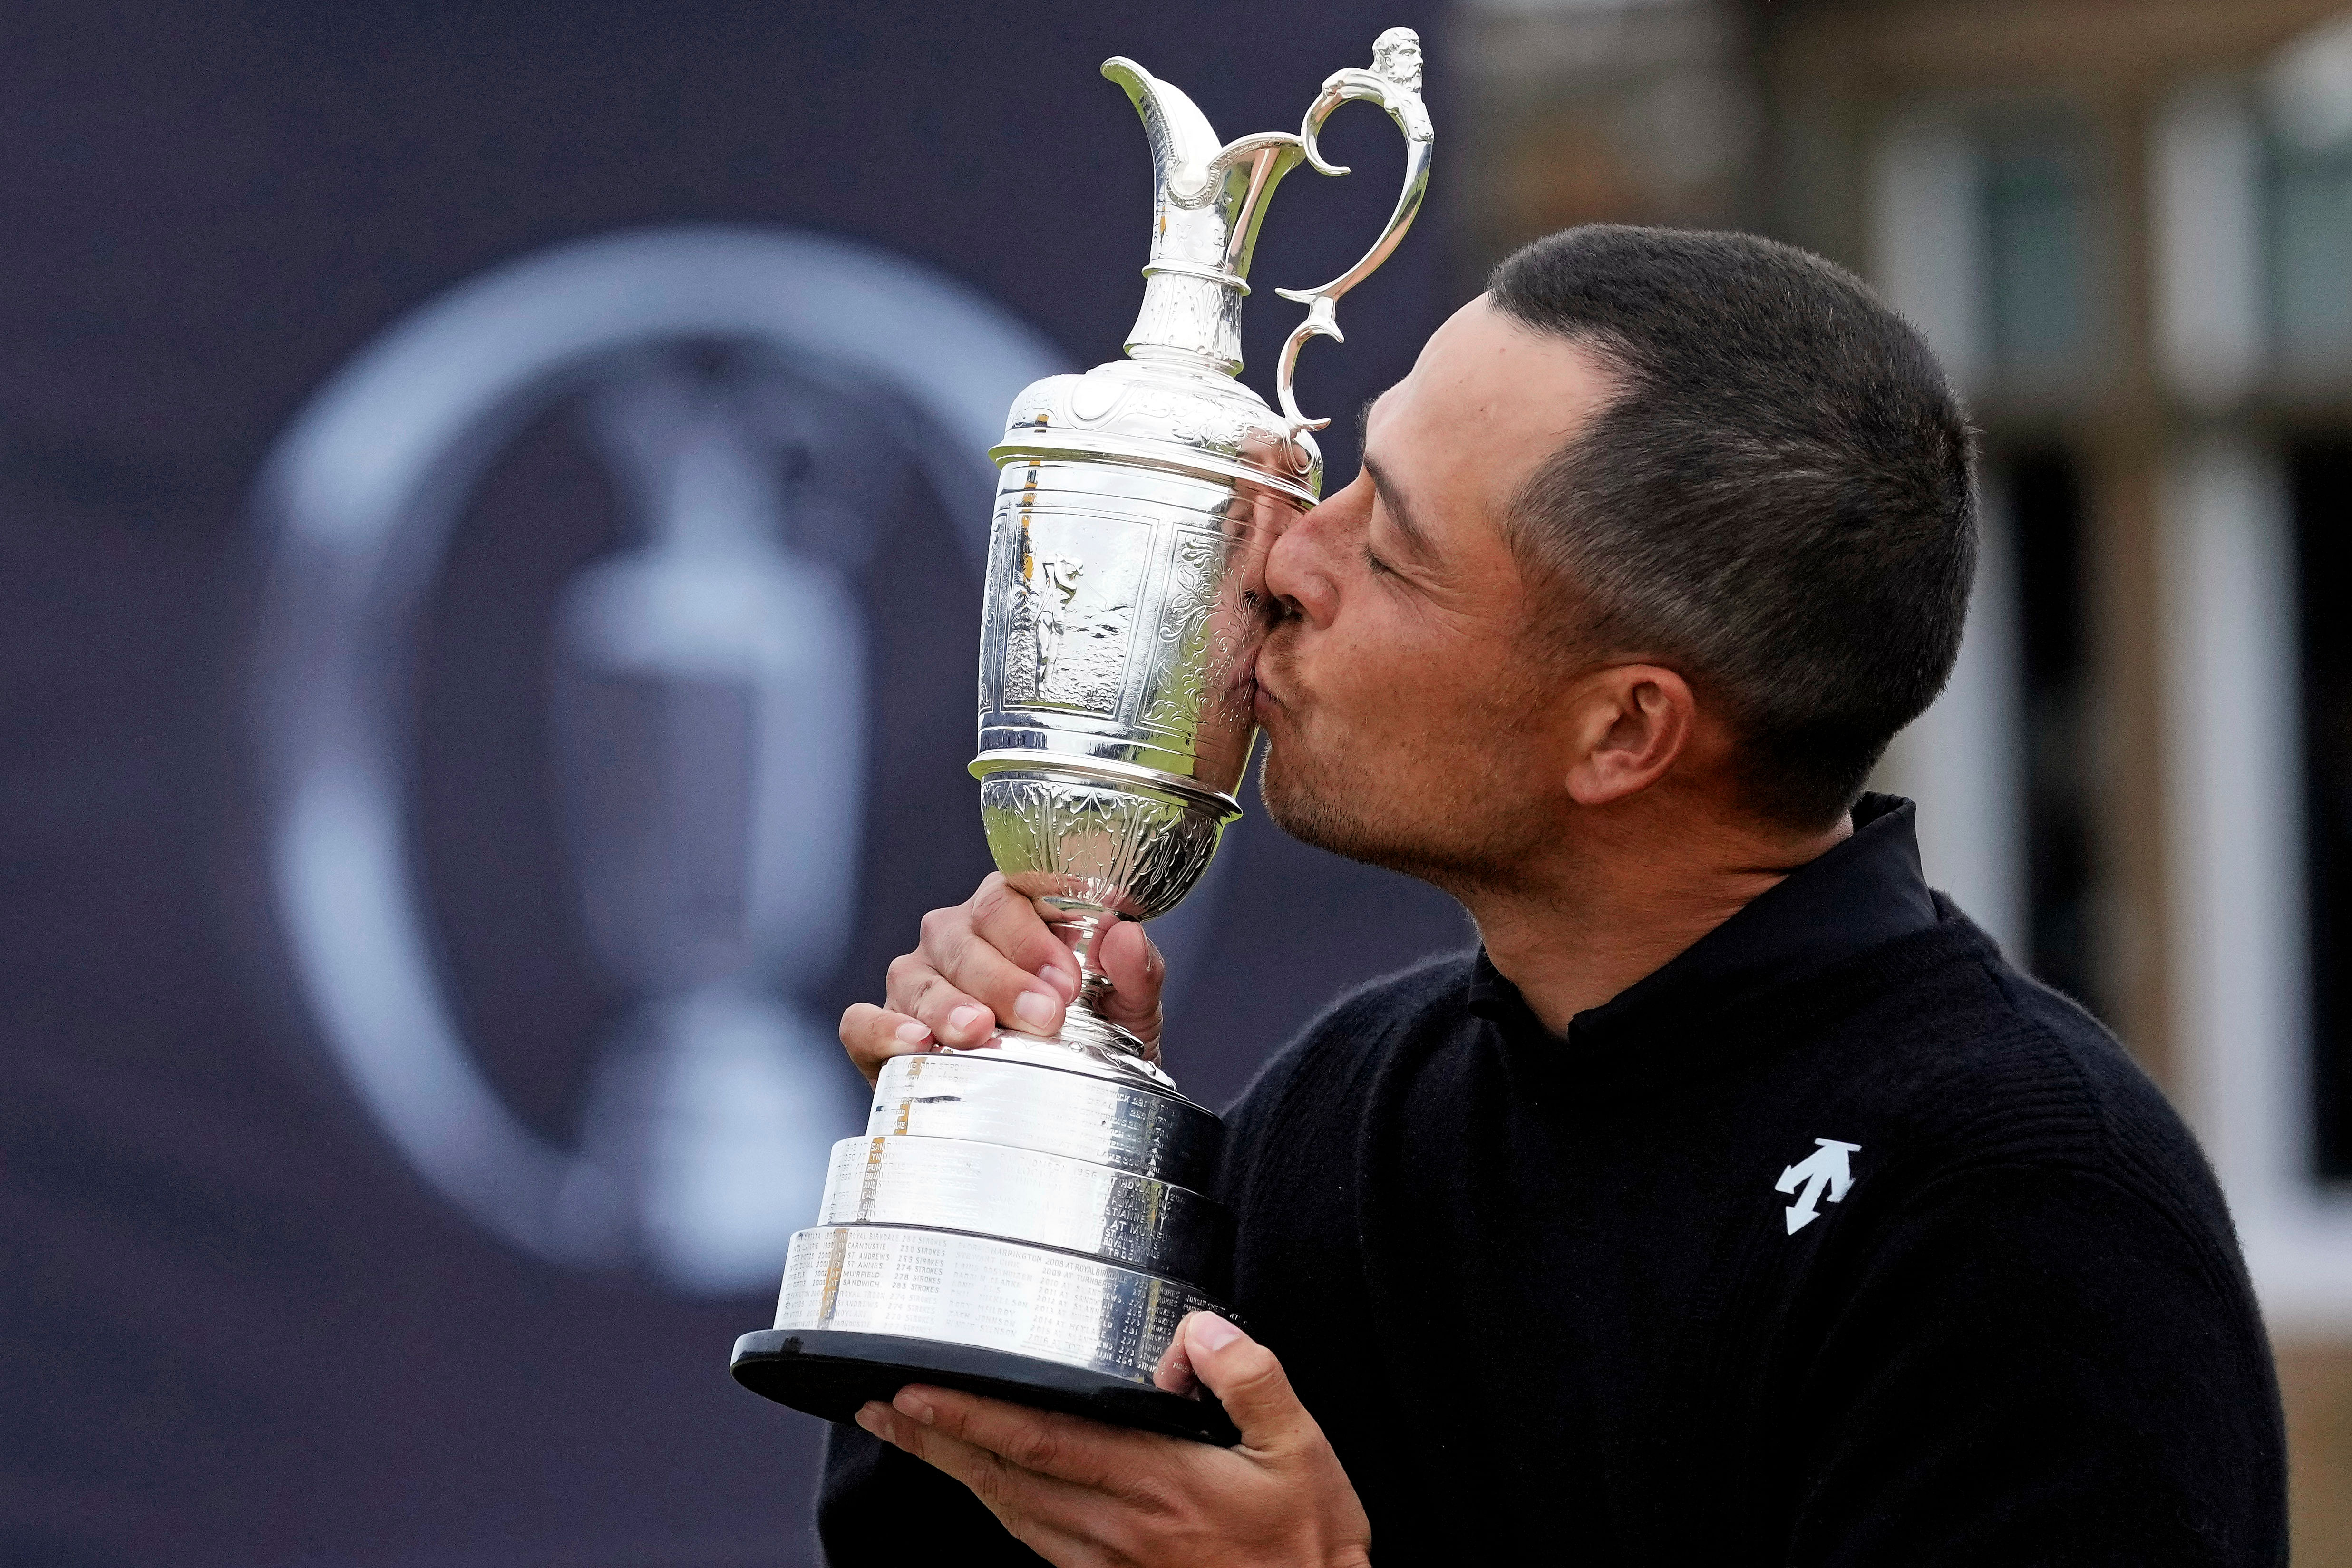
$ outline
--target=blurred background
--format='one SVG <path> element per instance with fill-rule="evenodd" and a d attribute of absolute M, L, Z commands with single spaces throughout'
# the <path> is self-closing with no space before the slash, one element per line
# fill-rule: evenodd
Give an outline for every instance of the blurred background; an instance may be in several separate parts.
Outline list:
<path fill-rule="evenodd" d="M 1920 797 L 1929 869 L 2021 960 L 2105 1017 L 2191 1117 L 2222 1172 L 2279 1350 L 2294 1446 L 2298 1561 L 2352 1564 L 2352 15 L 2340 0 L 1281 0 L 992 8 L 594 1 L 350 6 L 20 6 L 0 61 L 0 1562 L 363 1568 L 805 1563 L 817 1427 L 727 1380 L 731 1338 L 767 1321 L 786 1236 L 814 1213 L 823 1146 L 857 1125 L 864 1096 L 831 1037 L 929 907 L 960 899 L 987 867 L 968 780 L 979 560 L 995 426 L 1025 381 L 1112 357 L 1139 298 L 1150 193 L 1141 126 L 1097 64 L 1123 52 L 1191 92 L 1225 135 L 1291 126 L 1321 79 L 1400 22 L 1423 32 L 1441 145 L 1431 211 L 1302 369 L 1302 402 L 1343 414 L 1402 373 L 1424 333 L 1517 242 L 1594 219 L 1744 227 L 1793 240 L 1862 269 L 1936 342 L 1985 429 L 1991 543 L 1953 688 L 1889 754 L 1884 783 Z M 1189 1090 L 1218 1103 L 1336 990 L 1469 937 L 1445 900 L 1288 842 L 1254 813 L 1162 937 L 1176 969 L 1170 1058 Z M 1272 292 L 1337 272 L 1379 227 L 1402 163 L 1392 126 L 1361 107 L 1331 123 L 1346 181 L 1295 174 L 1271 205 L 1244 344 L 1261 388 L 1294 310 Z M 1356 463 L 1345 417 L 1326 445 L 1336 486 Z"/>

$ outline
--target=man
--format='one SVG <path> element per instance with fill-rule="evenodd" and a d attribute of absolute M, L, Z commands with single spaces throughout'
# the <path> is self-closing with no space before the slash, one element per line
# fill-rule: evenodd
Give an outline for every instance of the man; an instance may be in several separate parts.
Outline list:
<path fill-rule="evenodd" d="M 1881 750 L 1938 691 L 1956 656 L 1976 551 L 1969 431 L 1919 339 L 1847 274 L 1802 252 L 1748 237 L 1593 226 L 1555 236 L 1514 255 L 1369 413 L 1363 473 L 1274 544 L 1265 582 L 1282 609 L 1257 664 L 1265 807 L 1294 835 L 1444 887 L 1475 917 L 1483 948 L 1380 983 L 1340 1003 L 1271 1064 L 1233 1112 L 1224 1192 L 1241 1226 L 1231 1299 L 1250 1332 L 1202 1314 L 1188 1320 L 1162 1383 L 1215 1393 L 1243 1435 L 1220 1450 L 928 1388 L 867 1407 L 831 1449 L 821 1526 L 835 1563 L 1265 1564 L 1559 1562 L 1849 1564 L 2270 1563 L 2284 1562 L 2282 1424 L 2267 1348 L 2221 1196 L 2189 1134 L 2108 1036 L 2074 1005 L 2021 975 L 1920 877 L 1909 804 L 1858 794 Z M 997 1018 L 1047 1029 L 1073 992 L 1073 964 L 1034 910 L 993 879 L 891 968 L 887 1007 L 852 1007 L 842 1037 L 869 1078 L 890 1054 L 977 1041 Z M 1160 970 L 1138 927 L 1103 941 L 1126 1026 L 1156 1039 Z"/>

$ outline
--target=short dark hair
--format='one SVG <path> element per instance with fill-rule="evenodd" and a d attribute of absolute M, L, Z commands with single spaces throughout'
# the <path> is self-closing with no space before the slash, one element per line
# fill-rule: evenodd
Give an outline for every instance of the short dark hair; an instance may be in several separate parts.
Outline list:
<path fill-rule="evenodd" d="M 1746 799 L 1765 817 L 1796 826 L 1821 826 L 1848 810 L 1886 743 L 1940 692 L 1957 658 L 1978 551 L 1971 433 L 1961 403 L 1921 337 L 1847 270 L 1795 247 L 1742 234 L 1589 225 L 1551 235 L 1513 253 L 1491 275 L 1491 302 L 1525 326 L 1569 339 L 1591 351 L 1618 383 L 1617 395 L 1528 484 L 1508 523 L 1512 546 L 1532 575 L 1564 591 L 1567 633 L 1580 648 L 1646 654 L 1670 663 L 1726 710 L 1747 751 Z"/>

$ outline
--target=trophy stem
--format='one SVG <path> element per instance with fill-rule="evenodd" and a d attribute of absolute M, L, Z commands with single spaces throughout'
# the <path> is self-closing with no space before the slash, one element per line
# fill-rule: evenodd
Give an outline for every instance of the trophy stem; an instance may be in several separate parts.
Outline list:
<path fill-rule="evenodd" d="M 1134 1035 L 1104 1018 L 1104 1005 L 1115 987 L 1096 956 L 1099 939 L 1118 918 L 1100 906 L 1073 906 L 1057 900 L 1045 900 L 1048 922 L 1070 947 L 1079 967 L 1079 985 L 1055 1040 L 1084 1048 L 1090 1047 L 1148 1062 L 1148 1050 Z"/>
<path fill-rule="evenodd" d="M 1103 1003 L 1113 989 L 1112 982 L 1097 960 L 1097 948 L 1101 936 L 1117 920 L 1108 910 L 1070 910 L 1058 907 L 1046 918 L 1070 947 L 1079 967 L 1079 987 L 1071 1007 L 1099 1016 L 1103 1010 Z"/>

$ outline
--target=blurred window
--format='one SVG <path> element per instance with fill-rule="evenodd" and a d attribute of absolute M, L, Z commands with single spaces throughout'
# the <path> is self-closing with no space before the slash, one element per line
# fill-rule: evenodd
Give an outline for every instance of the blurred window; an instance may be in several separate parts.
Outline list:
<path fill-rule="evenodd" d="M 1919 327 L 1954 380 L 1994 415 L 2021 405 L 2043 407 L 2084 388 L 2099 369 L 2104 312 L 2093 269 L 2100 205 L 2095 146 L 2081 118 L 2060 105 L 1927 107 L 1897 116 L 1885 130 L 1871 158 L 1870 272 L 1889 302 Z"/>
<path fill-rule="evenodd" d="M 1926 107 L 1891 121 L 1873 153 L 1870 270 L 1885 298 L 1919 328 L 1993 433 L 1985 478 L 1986 543 L 1969 640 L 1946 695 L 1890 749 L 1884 782 L 1922 800 L 1922 847 L 1930 877 L 1991 928 L 2015 960 L 2096 1012 L 2104 1011 L 2093 904 L 2100 884 L 2092 809 L 2082 489 L 2073 451 L 2050 436 L 2053 411 L 2096 374 L 2104 321 L 2093 277 L 2099 199 L 2091 138 L 2080 116 L 2049 103 Z"/>
<path fill-rule="evenodd" d="M 2313 1153 L 2323 1179 L 2352 1180 L 2352 438 L 2339 436 L 2303 442 L 2291 450 L 2289 470 L 2297 556 L 2302 658 L 2303 730 L 2311 953 Z"/>
<path fill-rule="evenodd" d="M 1982 188 L 1984 266 L 1993 359 L 2002 381 L 2032 386 L 2076 380 L 2085 367 L 2095 327 L 2089 273 L 2091 184 L 2083 137 L 2072 122 L 2056 117 L 1998 125 L 1985 137 Z"/>
<path fill-rule="evenodd" d="M 2273 138 L 2268 163 L 2268 236 L 2271 329 L 2285 369 L 2305 378 L 2317 372 L 2340 379 L 2347 360 L 2352 360 L 2352 140 L 2313 146 L 2292 135 Z"/>
<path fill-rule="evenodd" d="M 2266 237 L 2271 326 L 2281 366 L 2296 379 L 2340 380 L 2352 348 L 2352 289 L 2346 280 L 2352 268 L 2352 15 L 2313 28 L 2277 53 L 2260 84 L 2267 110 Z"/>

